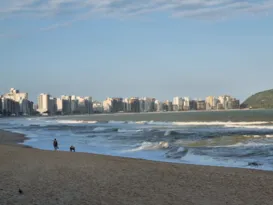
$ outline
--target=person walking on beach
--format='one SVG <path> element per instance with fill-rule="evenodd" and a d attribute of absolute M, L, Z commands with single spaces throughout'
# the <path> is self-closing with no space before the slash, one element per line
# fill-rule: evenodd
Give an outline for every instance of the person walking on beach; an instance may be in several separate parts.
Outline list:
<path fill-rule="evenodd" d="M 53 142 L 54 150 L 56 151 L 58 148 L 58 142 L 55 138 Z"/>

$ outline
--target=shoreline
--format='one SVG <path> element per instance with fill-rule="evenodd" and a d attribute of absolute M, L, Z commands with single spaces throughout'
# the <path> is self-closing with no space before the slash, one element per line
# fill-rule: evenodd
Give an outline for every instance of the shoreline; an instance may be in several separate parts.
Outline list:
<path fill-rule="evenodd" d="M 13 132 L 0 129 L 0 145 L 5 145 L 21 147 L 27 148 L 31 148 L 33 147 L 26 145 L 20 143 L 24 143 L 24 141 L 29 139 L 31 138 L 26 137 L 24 134 L 18 133 Z"/>
<path fill-rule="evenodd" d="M 190 166 L 194 166 L 213 167 L 218 168 L 237 169 L 256 170 L 261 171 L 272 172 L 273 174 L 273 170 L 261 169 L 256 169 L 249 167 L 238 167 L 234 166 L 234 167 L 230 166 L 214 165 L 209 165 L 190 163 L 184 163 L 173 161 L 156 160 L 144 158 L 140 158 L 124 156 L 119 156 L 107 154 L 94 153 L 90 152 L 77 151 L 77 153 L 81 153 L 93 155 L 106 156 L 110 157 L 119 158 L 138 160 L 142 160 L 161 163 L 173 164 Z M 43 149 L 32 147 L 33 146 L 23 144 L 25 141 L 30 139 L 31 138 L 25 136 L 25 134 L 0 129 L 0 145 L 6 145 L 18 147 L 28 148 L 46 151 L 50 152 L 55 150 L 52 147 L 52 150 L 48 149 Z M 58 150 L 58 152 L 69 152 L 69 148 L 68 150 Z"/>
<path fill-rule="evenodd" d="M 133 204 L 138 205 L 163 205 L 167 204 L 176 205 L 184 204 L 189 205 L 195 204 L 199 205 L 246 204 L 268 205 L 272 204 L 273 186 L 273 172 L 258 170 L 208 166 L 181 164 L 161 162 L 139 159 L 127 158 L 85 153 L 74 153 L 63 151 L 52 151 L 36 149 L 25 149 L 26 146 L 17 143 L 21 143 L 28 138 L 21 134 L 0 130 L 0 171 L 1 175 L 0 186 L 0 204 L 27 205 L 35 204 L 40 205 L 46 204 L 51 205 L 77 204 L 82 205 L 96 204 L 123 205 Z M 23 190 L 23 194 L 18 194 L 18 188 Z"/>

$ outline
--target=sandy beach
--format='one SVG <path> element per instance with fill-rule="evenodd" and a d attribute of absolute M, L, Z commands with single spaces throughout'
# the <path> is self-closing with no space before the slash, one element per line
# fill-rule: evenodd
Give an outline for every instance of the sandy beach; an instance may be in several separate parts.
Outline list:
<path fill-rule="evenodd" d="M 3 131 L 0 131 L 0 205 L 75 205 L 105 204 L 114 205 L 144 205 L 148 204 L 155 205 L 179 205 L 197 204 L 208 205 L 235 204 L 260 205 L 271 205 L 273 198 L 273 172 L 230 168 L 199 166 L 156 162 L 144 160 L 114 157 L 82 153 L 75 153 L 55 151 L 47 151 L 29 148 L 15 144 L 27 139 L 22 135 Z M 18 193 L 19 188 L 23 190 L 23 194 Z"/>

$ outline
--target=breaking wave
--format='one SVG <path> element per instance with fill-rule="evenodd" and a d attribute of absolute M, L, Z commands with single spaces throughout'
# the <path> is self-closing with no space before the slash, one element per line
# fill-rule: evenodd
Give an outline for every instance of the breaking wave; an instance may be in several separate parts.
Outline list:
<path fill-rule="evenodd" d="M 120 129 L 116 130 L 120 133 L 135 133 L 142 132 L 144 131 L 140 129 L 136 130 Z"/>
<path fill-rule="evenodd" d="M 188 151 L 188 148 L 180 147 L 176 148 L 178 147 L 175 147 L 171 149 L 164 155 L 168 158 L 177 159 L 178 159 L 186 155 Z"/>
<path fill-rule="evenodd" d="M 109 124 L 130 124 L 149 125 L 159 125 L 166 126 L 170 125 L 179 126 L 217 126 L 236 127 L 242 127 L 246 126 L 247 127 L 253 125 L 261 125 L 272 124 L 273 122 L 262 121 L 246 122 L 240 122 L 226 121 L 228 122 L 219 121 L 205 122 L 201 121 L 181 122 L 173 122 L 153 121 L 105 121 Z M 75 120 L 74 120 L 57 120 L 57 123 L 66 124 L 77 124 L 84 123 L 91 124 L 102 123 L 106 123 L 104 122 L 96 121 Z"/>
<path fill-rule="evenodd" d="M 164 141 L 158 142 L 145 142 L 147 141 L 144 142 L 139 146 L 133 149 L 129 150 L 128 149 L 129 153 L 131 150 L 131 152 L 145 150 L 152 150 L 165 149 L 169 148 L 169 143 Z"/>
<path fill-rule="evenodd" d="M 99 122 L 95 121 L 91 121 L 77 120 L 57 120 L 57 123 L 64 124 L 79 124 L 83 123 L 90 124 L 95 124 Z"/>
<path fill-rule="evenodd" d="M 233 124 L 235 125 L 228 124 L 224 126 L 230 128 L 235 128 L 250 129 L 263 129 L 272 130 L 273 128 L 273 126 L 260 126 L 256 125 L 258 126 L 252 125 L 245 125 L 241 124 L 243 125 L 239 125 Z"/>

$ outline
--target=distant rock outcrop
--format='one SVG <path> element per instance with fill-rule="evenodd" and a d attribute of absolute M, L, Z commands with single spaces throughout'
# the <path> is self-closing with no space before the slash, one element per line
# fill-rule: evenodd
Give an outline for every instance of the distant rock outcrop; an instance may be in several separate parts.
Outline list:
<path fill-rule="evenodd" d="M 260 108 L 269 109 L 273 108 L 273 89 L 269 90 L 267 90 L 265 91 L 259 92 L 251 96 L 243 103 L 241 107 L 244 108 L 253 108 L 255 109 Z"/>

